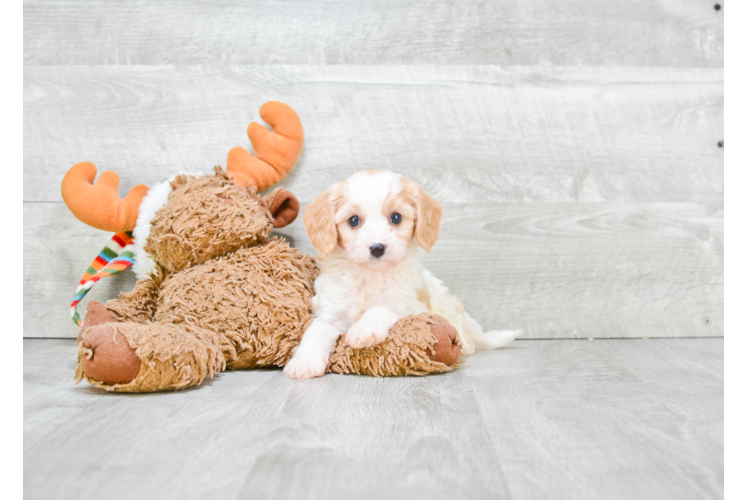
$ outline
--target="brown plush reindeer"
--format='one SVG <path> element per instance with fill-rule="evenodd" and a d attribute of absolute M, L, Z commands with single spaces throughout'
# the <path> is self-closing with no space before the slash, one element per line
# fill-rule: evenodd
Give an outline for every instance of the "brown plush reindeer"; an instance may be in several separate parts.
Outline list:
<path fill-rule="evenodd" d="M 272 132 L 254 122 L 247 128 L 256 156 L 238 147 L 230 151 L 225 174 L 218 166 L 213 174 L 198 176 L 180 175 L 149 188 L 143 185 L 135 186 L 123 200 L 118 197 L 119 178 L 114 172 L 104 172 L 95 184 L 96 166 L 80 162 L 69 170 L 62 182 L 63 199 L 76 217 L 91 226 L 108 231 L 133 231 L 141 277 L 133 290 L 104 305 L 91 300 L 79 333 L 76 379 L 110 391 L 143 392 L 180 389 L 192 386 L 222 370 L 285 365 L 312 318 L 313 283 L 318 272 L 313 259 L 288 245 L 284 239 L 269 236 L 271 229 L 292 223 L 299 211 L 299 203 L 291 192 L 279 188 L 262 197 L 256 193 L 280 181 L 296 163 L 303 145 L 303 129 L 297 114 L 284 103 L 268 102 L 260 108 L 260 116 L 273 128 Z M 454 328 L 440 318 L 423 315 L 401 319 L 386 342 L 371 348 L 354 350 L 341 342 L 331 359 L 328 371 L 377 375 L 417 375 L 448 371 L 461 355 Z"/>

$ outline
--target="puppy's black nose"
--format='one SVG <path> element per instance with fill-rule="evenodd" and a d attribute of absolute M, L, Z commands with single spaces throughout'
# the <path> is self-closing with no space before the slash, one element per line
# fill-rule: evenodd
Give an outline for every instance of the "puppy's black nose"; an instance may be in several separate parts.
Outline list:
<path fill-rule="evenodd" d="M 374 257 L 379 258 L 385 253 L 385 246 L 382 244 L 377 243 L 370 246 L 370 252 Z"/>

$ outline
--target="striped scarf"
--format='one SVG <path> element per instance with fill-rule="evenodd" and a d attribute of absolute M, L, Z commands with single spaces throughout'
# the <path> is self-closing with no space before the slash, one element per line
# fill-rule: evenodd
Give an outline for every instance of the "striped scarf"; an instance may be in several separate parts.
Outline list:
<path fill-rule="evenodd" d="M 77 286 L 74 299 L 70 307 L 71 319 L 80 327 L 82 322 L 77 309 L 77 305 L 93 286 L 96 282 L 105 277 L 118 275 L 134 263 L 134 244 L 131 232 L 122 232 L 114 235 L 110 241 L 91 264 Z"/>

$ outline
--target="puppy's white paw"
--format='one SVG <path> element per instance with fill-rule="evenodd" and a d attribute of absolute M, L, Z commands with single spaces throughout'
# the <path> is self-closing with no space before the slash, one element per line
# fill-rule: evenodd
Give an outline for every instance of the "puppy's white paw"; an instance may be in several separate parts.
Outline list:
<path fill-rule="evenodd" d="M 328 362 L 324 357 L 305 355 L 297 351 L 297 352 L 285 366 L 283 370 L 284 375 L 290 378 L 297 379 L 305 379 L 319 377 L 325 374 Z"/>
<path fill-rule="evenodd" d="M 380 323 L 363 319 L 354 324 L 348 331 L 345 336 L 345 340 L 348 345 L 357 349 L 371 346 L 382 342 L 387 338 L 389 331 L 389 327 Z"/>

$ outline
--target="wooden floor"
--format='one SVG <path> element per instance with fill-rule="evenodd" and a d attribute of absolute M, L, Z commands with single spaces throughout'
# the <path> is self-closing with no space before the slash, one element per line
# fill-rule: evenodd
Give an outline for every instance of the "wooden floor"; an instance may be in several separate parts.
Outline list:
<path fill-rule="evenodd" d="M 611 340 L 525 340 L 495 352 L 480 351 L 455 373 L 419 378 L 382 379 L 331 375 L 308 381 L 287 380 L 278 370 L 227 372 L 195 389 L 174 393 L 139 395 L 108 394 L 72 381 L 75 341 L 68 339 L 24 339 L 24 498 L 126 499 L 257 498 L 280 499 L 457 499 L 461 498 L 540 499 L 714 499 L 723 497 L 723 339 L 707 339 Z"/>

